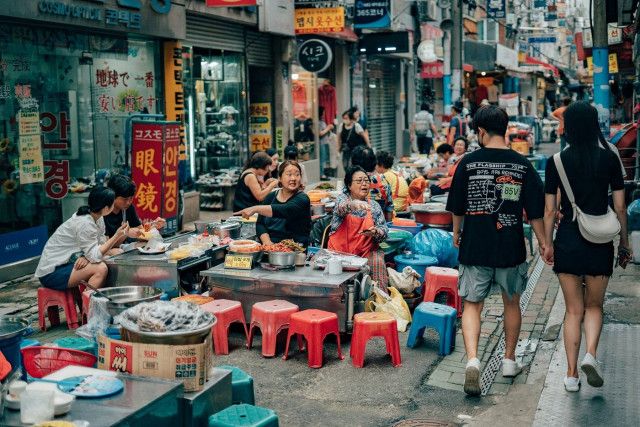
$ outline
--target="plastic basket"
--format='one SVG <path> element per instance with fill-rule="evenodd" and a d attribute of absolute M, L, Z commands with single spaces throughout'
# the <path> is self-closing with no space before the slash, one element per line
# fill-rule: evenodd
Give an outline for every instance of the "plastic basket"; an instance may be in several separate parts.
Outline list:
<path fill-rule="evenodd" d="M 97 361 L 97 357 L 87 352 L 57 347 L 41 346 L 32 346 L 21 349 L 24 367 L 28 375 L 35 378 L 41 378 L 51 373 L 61 369 L 67 366 L 78 366 L 93 367 Z"/>

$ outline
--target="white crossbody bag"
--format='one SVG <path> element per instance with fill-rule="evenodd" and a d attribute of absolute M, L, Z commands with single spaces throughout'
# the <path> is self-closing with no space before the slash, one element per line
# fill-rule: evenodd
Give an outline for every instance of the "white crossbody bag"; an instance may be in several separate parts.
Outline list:
<path fill-rule="evenodd" d="M 602 244 L 611 242 L 619 233 L 621 229 L 620 223 L 614 211 L 609 206 L 605 215 L 590 215 L 583 212 L 576 204 L 574 195 L 560 157 L 560 153 L 553 155 L 554 162 L 564 188 L 573 210 L 573 221 L 577 221 L 581 235 L 588 241 L 593 243 Z"/>

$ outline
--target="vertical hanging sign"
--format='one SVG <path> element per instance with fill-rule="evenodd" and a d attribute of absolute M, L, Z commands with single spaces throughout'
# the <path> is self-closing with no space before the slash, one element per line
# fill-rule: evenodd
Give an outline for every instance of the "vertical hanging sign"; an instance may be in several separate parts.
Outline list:
<path fill-rule="evenodd" d="M 179 151 L 179 181 L 182 182 L 187 179 L 187 154 L 185 124 L 185 98 L 183 82 L 183 70 L 182 47 L 180 41 L 166 41 L 164 44 L 164 69 L 165 91 L 165 112 L 167 121 L 174 122 L 178 122 L 180 132 Z"/>
<path fill-rule="evenodd" d="M 153 220 L 162 216 L 163 198 L 163 124 L 156 123 L 134 122 L 132 128 L 132 179 L 136 184 L 137 188 L 134 197 L 134 204 L 138 215 L 141 220 Z"/>
<path fill-rule="evenodd" d="M 164 129 L 165 133 L 164 144 L 164 157 L 163 184 L 164 188 L 163 197 L 163 217 L 167 222 L 165 233 L 172 234 L 177 232 L 178 226 L 178 173 L 178 166 L 180 138 L 180 128 L 179 124 L 167 124 Z"/>

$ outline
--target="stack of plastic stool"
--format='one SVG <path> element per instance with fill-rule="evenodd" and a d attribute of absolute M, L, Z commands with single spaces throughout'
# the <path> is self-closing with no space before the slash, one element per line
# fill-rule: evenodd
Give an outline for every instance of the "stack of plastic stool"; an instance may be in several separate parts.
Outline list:
<path fill-rule="evenodd" d="M 222 365 L 217 368 L 231 371 L 232 379 L 231 378 L 232 386 L 232 403 L 235 404 L 246 403 L 251 405 L 255 404 L 253 381 L 252 377 L 241 369 L 237 367 L 229 365 Z"/>
<path fill-rule="evenodd" d="M 229 354 L 228 336 L 228 332 L 230 324 L 236 322 L 242 323 L 245 332 L 245 336 L 248 341 L 248 333 L 245 319 L 241 303 L 237 301 L 222 299 L 218 299 L 201 305 L 200 308 L 215 315 L 217 321 L 213 328 L 213 339 L 215 354 L 220 355 L 224 355 Z"/>
<path fill-rule="evenodd" d="M 450 354 L 455 344 L 456 321 L 457 313 L 454 308 L 444 305 L 431 302 L 423 302 L 415 309 L 412 322 L 407 341 L 407 347 L 412 348 L 416 347 L 423 337 L 426 328 L 433 328 L 439 333 L 439 355 L 446 355 Z"/>
<path fill-rule="evenodd" d="M 440 293 L 445 293 L 447 296 L 447 305 L 453 308 L 457 311 L 459 318 L 462 314 L 462 301 L 458 291 L 458 278 L 459 274 L 457 270 L 451 268 L 437 267 L 427 267 L 426 272 L 425 283 L 424 302 L 435 302 L 436 296 Z"/>
<path fill-rule="evenodd" d="M 76 296 L 74 290 L 70 288 L 64 291 L 60 291 L 43 287 L 39 287 L 37 291 L 39 326 L 42 331 L 46 331 L 45 311 L 52 326 L 59 325 L 60 321 L 58 307 L 62 307 L 65 312 L 67 323 L 69 329 L 75 329 L 79 326 L 78 317 L 78 312 L 76 309 Z"/>
<path fill-rule="evenodd" d="M 273 410 L 247 404 L 241 404 L 237 405 L 233 405 L 209 417 L 208 427 L 233 427 L 237 426 L 250 427 L 279 427 L 279 419 Z"/>
<path fill-rule="evenodd" d="M 340 337 L 338 317 L 335 313 L 314 309 L 310 309 L 291 314 L 288 335 L 285 349 L 284 360 L 288 358 L 290 340 L 293 335 L 297 333 L 299 349 L 303 350 L 301 335 L 307 340 L 308 366 L 312 368 L 321 368 L 323 363 L 323 342 L 327 335 L 331 334 L 335 334 L 337 338 L 338 350 L 338 356 L 341 361 L 343 358 L 340 343 Z"/>
<path fill-rule="evenodd" d="M 387 313 L 381 312 L 366 312 L 355 314 L 354 319 L 353 330 L 350 353 L 353 365 L 360 368 L 364 366 L 364 357 L 367 341 L 373 337 L 383 337 L 385 340 L 387 353 L 391 355 L 392 364 L 396 367 L 401 365 L 401 358 L 397 327 L 397 322 L 393 316 Z"/>
<path fill-rule="evenodd" d="M 298 311 L 298 306 L 287 301 L 283 300 L 271 300 L 269 301 L 255 303 L 252 308 L 251 321 L 247 347 L 251 349 L 253 337 L 253 331 L 255 327 L 260 327 L 262 334 L 262 355 L 265 357 L 271 357 L 275 356 L 276 350 L 276 341 L 278 333 L 289 327 L 289 319 L 290 315 Z"/>

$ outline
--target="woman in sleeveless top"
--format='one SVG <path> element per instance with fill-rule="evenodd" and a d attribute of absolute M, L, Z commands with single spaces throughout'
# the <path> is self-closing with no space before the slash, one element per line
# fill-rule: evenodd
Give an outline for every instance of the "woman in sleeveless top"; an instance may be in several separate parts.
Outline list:
<path fill-rule="evenodd" d="M 566 311 L 564 323 L 564 338 L 568 367 L 564 382 L 566 391 L 575 392 L 580 388 L 578 361 L 581 337 L 581 325 L 584 320 L 586 343 L 586 354 L 580 365 L 589 385 L 600 388 L 604 381 L 596 359 L 596 353 L 602 325 L 603 301 L 609 279 L 613 271 L 614 257 L 614 243 L 597 244 L 588 241 L 581 235 L 577 222 L 573 221 L 573 209 L 552 157 L 547 163 L 546 172 L 545 230 L 547 242 L 552 242 L 556 219 L 558 188 L 561 193 L 560 209 L 561 217 L 553 245 L 549 244 L 545 247 L 544 258 L 547 263 L 552 264 L 560 282 L 566 304 Z M 565 135 L 570 146 L 561 152 L 560 157 L 577 205 L 587 215 L 605 215 L 609 206 L 609 187 L 613 193 L 613 202 L 618 219 L 621 225 L 620 238 L 620 248 L 629 249 L 623 176 L 618 158 L 606 143 L 601 145 L 597 110 L 586 102 L 575 102 L 564 111 Z"/>
<path fill-rule="evenodd" d="M 272 163 L 272 159 L 265 151 L 261 151 L 254 154 L 250 160 L 247 167 L 242 173 L 238 182 L 235 193 L 233 208 L 235 212 L 258 204 L 277 186 L 278 181 L 274 179 L 265 180 L 264 186 L 261 185 L 259 177 L 263 177 L 269 173 Z"/>

